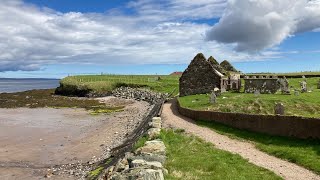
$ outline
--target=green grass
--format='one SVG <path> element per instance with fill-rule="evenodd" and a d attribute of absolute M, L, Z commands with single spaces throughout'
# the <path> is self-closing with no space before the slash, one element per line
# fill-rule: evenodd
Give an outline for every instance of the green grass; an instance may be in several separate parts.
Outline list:
<path fill-rule="evenodd" d="M 237 155 L 224 151 L 216 149 L 212 144 L 204 142 L 204 141 L 196 137 L 184 134 L 180 131 L 176 132 L 172 130 L 163 130 L 161 133 L 161 138 L 164 142 L 167 148 L 167 161 L 165 165 L 169 172 L 165 179 L 172 180 L 180 179 L 187 180 L 204 180 L 208 179 L 213 180 L 213 179 L 240 180 L 255 179 L 259 180 L 264 179 L 268 180 L 277 179 L 281 179 L 280 177 L 269 171 L 260 167 L 254 165 Z"/>
<path fill-rule="evenodd" d="M 134 145 L 133 147 L 133 151 L 137 150 L 138 148 L 143 147 L 145 143 L 148 139 L 148 137 L 149 136 L 145 135 L 140 138 L 138 140 Z"/>
<path fill-rule="evenodd" d="M 298 96 L 295 96 L 293 90 L 291 95 L 282 95 L 281 93 L 273 94 L 260 94 L 258 97 L 253 94 L 228 92 L 223 94 L 217 98 L 217 104 L 210 104 L 210 95 L 206 94 L 181 97 L 179 99 L 180 104 L 184 107 L 197 110 L 204 110 L 226 112 L 242 113 L 257 114 L 261 114 L 274 115 L 274 105 L 280 102 L 284 104 L 286 111 L 285 110 L 286 115 L 290 115 L 308 117 L 313 117 L 320 118 L 320 90 L 316 88 L 319 78 L 308 78 L 307 80 L 309 88 L 314 90 L 310 93 L 302 93 Z M 293 86 L 293 88 L 300 89 L 299 81 L 302 81 L 302 79 L 289 79 L 290 86 Z"/>
<path fill-rule="evenodd" d="M 249 141 L 253 142 L 257 148 L 267 153 L 300 165 L 315 172 L 315 173 L 320 174 L 320 140 L 302 140 L 291 138 L 274 136 L 258 133 L 250 132 L 245 130 L 241 130 L 213 122 L 197 121 L 197 124 L 203 126 L 208 127 L 212 129 L 221 134 L 226 135 L 232 138 Z"/>
<path fill-rule="evenodd" d="M 90 111 L 92 115 L 93 114 L 105 113 L 118 112 L 123 110 L 124 106 L 119 106 L 107 105 L 96 100 L 87 98 L 81 98 L 67 97 L 54 95 L 54 89 L 49 89 L 45 90 L 34 90 L 22 92 L 12 93 L 4 93 L 0 94 L 0 108 L 18 108 L 22 107 L 35 108 L 41 108 L 45 107 L 52 108 L 83 108 Z"/>
<path fill-rule="evenodd" d="M 170 93 L 174 91 L 174 94 L 178 94 L 179 76 L 167 76 L 161 75 L 163 76 L 151 75 L 83 75 L 79 76 L 70 76 L 62 79 L 60 83 L 65 86 L 73 87 L 77 87 L 79 89 L 89 89 L 95 92 L 109 92 L 116 88 L 120 86 L 141 87 L 145 87 L 158 92 L 166 93 Z M 160 80 L 157 80 L 157 77 L 160 77 Z"/>
<path fill-rule="evenodd" d="M 94 170 L 90 172 L 89 173 L 87 177 L 87 179 L 92 180 L 97 178 L 104 169 L 103 167 L 99 167 Z"/>

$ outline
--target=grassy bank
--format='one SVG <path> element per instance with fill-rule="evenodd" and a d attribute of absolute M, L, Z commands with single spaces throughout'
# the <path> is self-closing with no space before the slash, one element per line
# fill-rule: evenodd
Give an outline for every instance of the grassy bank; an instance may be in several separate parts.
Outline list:
<path fill-rule="evenodd" d="M 54 89 L 49 89 L 45 90 L 34 90 L 22 92 L 12 93 L 0 93 L 0 108 L 18 108 L 22 107 L 35 108 L 41 108 L 45 107 L 54 108 L 83 108 L 89 110 L 93 114 L 105 113 L 109 113 L 113 112 L 120 111 L 125 107 L 119 106 L 107 105 L 96 100 L 87 98 L 78 98 L 59 96 L 54 95 Z"/>
<path fill-rule="evenodd" d="M 174 91 L 175 95 L 178 91 L 178 84 L 179 76 L 167 76 L 131 75 L 84 75 L 82 76 L 70 76 L 63 79 L 60 82 L 62 86 L 60 88 L 61 92 L 71 92 L 68 94 L 85 94 L 89 92 L 101 93 L 104 92 L 109 92 L 116 88 L 121 86 L 138 87 L 142 87 L 149 88 L 155 91 L 165 93 L 170 93 Z"/>
<path fill-rule="evenodd" d="M 232 138 L 250 141 L 254 143 L 257 148 L 267 153 L 300 165 L 317 173 L 320 174 L 320 140 L 302 140 L 284 137 L 273 136 L 241 130 L 213 122 L 197 121 L 197 124 L 203 126 L 208 127 L 212 129 L 221 134 L 226 135 Z"/>
<path fill-rule="evenodd" d="M 274 173 L 262 168 L 255 166 L 239 156 L 228 152 L 216 149 L 212 144 L 205 142 L 198 138 L 183 134 L 183 132 L 168 130 L 163 130 L 161 133 L 161 138 L 164 142 L 167 148 L 167 156 L 168 158 L 165 167 L 169 170 L 169 174 L 165 177 L 168 179 L 201 180 L 210 179 L 237 179 L 235 180 L 255 179 L 259 180 L 264 179 L 282 179 L 274 174 Z"/>
<path fill-rule="evenodd" d="M 311 93 L 302 93 L 298 96 L 295 96 L 293 91 L 290 95 L 282 95 L 281 93 L 273 94 L 261 94 L 257 96 L 253 94 L 239 93 L 228 92 L 223 94 L 217 98 L 217 104 L 210 104 L 210 95 L 195 95 L 191 96 L 181 97 L 179 99 L 180 104 L 184 107 L 199 110 L 205 110 L 225 112 L 232 112 L 254 114 L 265 114 L 270 115 L 274 114 L 274 105 L 279 102 L 283 103 L 286 109 L 285 114 L 289 115 L 320 118 L 320 91 L 317 87 L 317 83 L 320 78 L 308 78 L 307 80 L 309 88 L 313 90 Z M 292 87 L 298 89 L 300 88 L 299 81 L 302 81 L 302 79 L 289 79 L 290 86 L 294 86 Z"/>

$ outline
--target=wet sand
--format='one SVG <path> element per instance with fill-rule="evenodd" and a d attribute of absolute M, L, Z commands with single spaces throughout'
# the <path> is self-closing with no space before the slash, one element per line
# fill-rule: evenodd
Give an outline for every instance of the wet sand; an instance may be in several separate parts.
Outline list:
<path fill-rule="evenodd" d="M 124 112 L 113 113 L 109 115 L 101 115 L 93 116 L 83 109 L 55 109 L 51 108 L 31 109 L 26 108 L 10 109 L 0 109 L 0 179 L 42 179 L 46 173 L 48 168 L 58 165 L 82 162 L 82 163 L 91 161 L 100 157 L 106 156 L 106 151 L 115 146 L 121 144 L 125 137 L 125 133 L 130 133 L 142 118 L 149 106 L 146 102 L 132 102 L 127 104 Z M 77 179 L 74 177 L 66 177 L 62 179 Z M 105 99 L 106 103 L 110 98 Z M 115 101 L 115 99 L 110 100 Z"/>

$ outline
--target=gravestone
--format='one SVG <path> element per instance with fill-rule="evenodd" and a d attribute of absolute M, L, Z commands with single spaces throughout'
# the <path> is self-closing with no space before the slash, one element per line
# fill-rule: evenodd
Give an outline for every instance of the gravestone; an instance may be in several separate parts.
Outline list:
<path fill-rule="evenodd" d="M 307 83 L 305 79 L 304 81 L 300 82 L 301 90 L 302 94 L 303 93 L 307 92 Z"/>
<path fill-rule="evenodd" d="M 257 97 L 261 94 L 259 90 L 255 90 L 254 92 L 254 96 Z"/>
<path fill-rule="evenodd" d="M 285 108 L 283 104 L 281 103 L 277 103 L 274 108 L 275 115 L 285 115 Z"/>
<path fill-rule="evenodd" d="M 211 104 L 215 104 L 216 103 L 216 99 L 217 97 L 214 91 L 212 91 L 210 98 L 210 102 Z"/>
<path fill-rule="evenodd" d="M 286 77 L 283 78 L 278 80 L 278 81 L 280 85 L 280 87 L 282 94 L 285 94 L 290 95 L 289 83 L 287 79 L 286 78 Z"/>

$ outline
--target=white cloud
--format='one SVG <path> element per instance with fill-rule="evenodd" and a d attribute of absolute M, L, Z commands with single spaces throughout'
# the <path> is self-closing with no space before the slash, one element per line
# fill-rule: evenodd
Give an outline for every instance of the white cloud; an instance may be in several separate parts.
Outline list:
<path fill-rule="evenodd" d="M 43 9 L 23 2 L 19 0 L 6 0 L 1 2 L 0 7 L 0 72 L 7 71 L 30 71 L 40 69 L 43 65 L 54 64 L 74 63 L 85 64 L 158 64 L 188 63 L 196 53 L 202 52 L 208 56 L 213 55 L 219 60 L 228 59 L 232 61 L 255 60 L 277 57 L 272 54 L 249 55 L 245 53 L 239 53 L 232 50 L 232 46 L 205 41 L 205 34 L 211 27 L 206 24 L 194 23 L 189 20 L 194 20 L 206 18 L 214 18 L 224 11 L 225 1 L 219 0 L 200 0 L 196 1 L 178 0 L 161 0 L 164 4 L 148 0 L 141 0 L 129 3 L 128 7 L 135 9 L 136 14 L 128 16 L 116 9 L 104 14 L 90 13 L 78 13 L 74 12 L 64 13 L 45 8 Z M 157 4 L 162 7 L 157 8 Z"/>
<path fill-rule="evenodd" d="M 256 52 L 280 44 L 282 41 L 291 36 L 301 32 L 313 31 L 320 27 L 320 0 L 250 0 L 246 1 L 240 0 L 229 0 L 227 8 L 224 13 L 218 24 L 214 25 L 212 29 L 206 33 L 207 40 L 214 40 L 218 42 L 225 43 L 235 44 L 237 52 L 238 51 Z"/>

